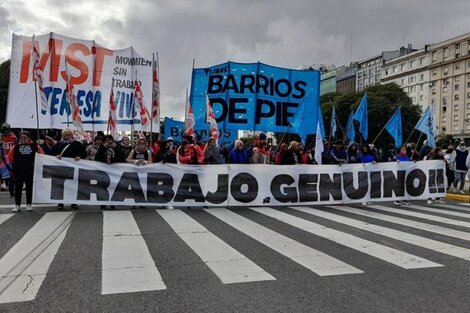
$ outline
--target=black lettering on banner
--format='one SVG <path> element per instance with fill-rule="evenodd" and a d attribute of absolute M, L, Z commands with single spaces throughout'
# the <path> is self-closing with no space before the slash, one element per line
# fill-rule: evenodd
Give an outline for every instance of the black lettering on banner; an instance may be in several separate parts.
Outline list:
<path fill-rule="evenodd" d="M 218 177 L 217 190 L 214 192 L 208 192 L 206 196 L 206 201 L 211 203 L 214 204 L 220 204 L 226 201 L 228 197 L 228 174 L 219 174 Z"/>
<path fill-rule="evenodd" d="M 236 80 L 234 75 L 230 74 L 231 75 L 227 75 L 227 79 L 226 79 L 224 88 L 224 92 L 231 90 L 233 90 L 234 93 L 240 93 Z"/>
<path fill-rule="evenodd" d="M 305 89 L 303 87 L 307 86 L 307 83 L 303 81 L 299 80 L 294 83 L 294 90 L 295 88 L 298 92 L 299 90 L 299 94 L 294 94 L 291 96 L 295 99 L 300 99 L 304 97 L 306 93 Z"/>
<path fill-rule="evenodd" d="M 383 197 L 388 198 L 393 197 L 393 193 L 396 197 L 400 197 L 404 196 L 405 188 L 405 179 L 406 171 L 402 170 L 398 170 L 397 175 L 392 171 L 383 171 Z"/>
<path fill-rule="evenodd" d="M 444 175 L 444 171 L 443 169 L 439 169 L 437 170 L 436 181 L 437 185 L 439 194 L 440 193 L 444 193 L 445 191 Z"/>
<path fill-rule="evenodd" d="M 281 79 L 280 79 L 275 82 L 275 86 L 276 94 L 280 97 L 286 97 L 290 95 L 292 91 L 292 85 L 291 85 L 289 80 L 283 78 Z M 286 89 L 283 93 L 281 86 L 281 84 L 285 84 L 286 88 Z"/>
<path fill-rule="evenodd" d="M 371 188 L 370 193 L 370 198 L 373 199 L 377 199 L 382 197 L 382 191 L 381 193 L 382 183 L 382 172 L 375 171 L 371 171 L 373 172 L 370 172 L 370 184 Z"/>
<path fill-rule="evenodd" d="M 318 174 L 300 174 L 299 177 L 299 182 L 298 186 L 299 190 L 299 201 L 302 202 L 311 202 L 318 201 L 317 182 L 318 184 Z"/>
<path fill-rule="evenodd" d="M 217 123 L 221 122 L 225 120 L 227 116 L 229 111 L 228 108 L 226 101 L 222 98 L 211 98 L 210 101 L 214 108 L 217 104 L 221 105 L 222 109 L 220 114 L 217 118 L 216 116 L 216 121 Z"/>
<path fill-rule="evenodd" d="M 69 179 L 73 179 L 74 173 L 74 168 L 72 167 L 62 166 L 44 165 L 43 170 L 43 178 L 47 178 L 51 179 L 51 199 L 56 200 L 64 200 L 64 188 L 65 180 Z"/>
<path fill-rule="evenodd" d="M 209 94 L 214 93 L 219 93 L 223 92 L 223 87 L 222 83 L 224 79 L 224 76 L 222 75 L 211 75 L 209 76 L 208 89 L 207 91 Z"/>
<path fill-rule="evenodd" d="M 409 172 L 406 178 L 406 189 L 407 193 L 411 196 L 419 196 L 424 192 L 426 185 L 426 174 L 420 169 L 414 169 L 410 172 Z M 414 183 L 415 183 L 416 179 L 418 181 L 418 185 L 415 187 Z"/>
<path fill-rule="evenodd" d="M 176 127 L 170 127 L 170 136 L 174 137 L 178 137 L 180 136 L 180 132 L 178 128 Z"/>
<path fill-rule="evenodd" d="M 282 203 L 294 202 L 298 202 L 298 198 L 297 191 L 296 187 L 284 187 L 282 191 L 280 186 L 285 185 L 289 186 L 295 183 L 295 179 L 291 176 L 286 174 L 281 174 L 275 176 L 271 182 L 270 190 L 274 198 L 278 201 Z"/>
<path fill-rule="evenodd" d="M 432 193 L 437 193 L 436 178 L 436 170 L 432 169 L 430 169 L 429 172 L 429 178 L 428 182 L 429 186 L 429 192 Z"/>
<path fill-rule="evenodd" d="M 343 173 L 343 184 L 345 192 L 349 199 L 358 200 L 356 199 L 361 199 L 365 197 L 368 191 L 368 184 L 369 186 L 368 177 L 368 172 L 357 171 L 358 181 L 358 186 L 357 190 L 354 186 L 354 173 L 348 172 Z"/>
<path fill-rule="evenodd" d="M 248 103 L 248 99 L 246 98 L 230 98 L 229 101 L 229 112 L 228 119 L 229 123 L 247 124 L 248 120 L 244 118 L 238 118 L 237 116 L 245 115 L 247 112 L 247 108 L 237 107 L 238 102 L 239 103 Z"/>
<path fill-rule="evenodd" d="M 282 126 L 289 126 L 289 120 L 294 116 L 293 112 L 288 109 L 291 108 L 298 108 L 299 104 L 300 103 L 284 102 L 278 102 L 278 111 L 283 113 L 281 114 L 277 114 L 277 119 L 276 124 Z M 280 108 L 281 106 L 282 110 Z"/>
<path fill-rule="evenodd" d="M 320 182 L 319 187 L 320 199 L 322 201 L 328 201 L 330 198 L 330 194 L 333 198 L 333 200 L 342 200 L 342 187 L 341 174 L 333 174 L 333 180 L 331 179 L 330 174 L 320 174 Z"/>
<path fill-rule="evenodd" d="M 261 89 L 262 89 L 265 94 L 268 94 L 272 95 L 272 93 L 270 94 L 268 90 L 269 85 L 269 81 L 267 77 L 263 75 L 258 75 L 257 84 L 256 88 L 258 93 L 259 93 Z"/>
<path fill-rule="evenodd" d="M 78 179 L 77 200 L 91 200 L 91 194 L 96 194 L 97 201 L 109 201 L 109 193 L 108 188 L 110 184 L 110 177 L 106 172 L 97 170 L 93 170 L 79 169 L 78 175 Z"/>
<path fill-rule="evenodd" d="M 112 196 L 111 201 L 115 201 L 120 202 L 124 201 L 126 199 L 133 199 L 137 203 L 141 203 L 146 202 L 145 196 L 144 194 L 139 180 L 138 173 L 134 172 L 123 172 L 121 177 Z"/>
<path fill-rule="evenodd" d="M 258 183 L 255 177 L 250 174 L 246 173 L 239 173 L 232 179 L 230 189 L 232 197 L 238 202 L 247 203 L 254 201 L 258 195 Z M 248 188 L 247 192 L 242 192 L 241 187 L 247 184 Z"/>
<path fill-rule="evenodd" d="M 241 75 L 240 78 L 240 91 L 243 95 L 246 91 L 244 90 L 247 89 L 252 93 L 255 93 L 254 84 L 255 86 L 255 77 L 252 75 Z"/>
<path fill-rule="evenodd" d="M 271 101 L 263 99 L 257 99 L 256 105 L 255 116 L 255 124 L 260 124 L 261 118 L 266 117 L 268 118 L 273 116 L 275 114 L 276 110 L 274 103 Z M 266 112 L 262 112 L 264 107 L 267 107 L 268 109 Z"/>
<path fill-rule="evenodd" d="M 192 199 L 197 202 L 203 202 L 205 201 L 197 174 L 184 174 L 178 187 L 174 201 L 177 202 L 184 202 L 187 200 Z"/>
<path fill-rule="evenodd" d="M 173 182 L 174 184 L 173 178 L 170 174 L 162 173 L 149 173 L 147 176 L 147 199 L 149 203 L 166 203 L 170 202 L 173 198 L 174 194 L 173 187 Z"/>

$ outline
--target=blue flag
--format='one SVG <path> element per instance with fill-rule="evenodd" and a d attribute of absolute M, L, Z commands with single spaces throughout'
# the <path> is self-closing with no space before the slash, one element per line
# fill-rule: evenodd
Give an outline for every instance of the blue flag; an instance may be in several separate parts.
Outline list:
<path fill-rule="evenodd" d="M 346 135 L 349 142 L 349 143 L 353 143 L 355 139 L 355 131 L 353 121 L 354 112 L 351 112 L 349 117 L 348 120 L 346 129 L 347 133 Z"/>
<path fill-rule="evenodd" d="M 434 116 L 434 110 L 430 107 L 432 106 L 428 106 L 427 108 L 416 125 L 415 128 L 423 133 L 427 136 L 428 144 L 431 148 L 435 148 L 436 147 L 434 130 L 435 129 Z"/>
<path fill-rule="evenodd" d="M 387 131 L 394 139 L 396 148 L 400 148 L 402 144 L 402 123 L 401 112 L 401 108 L 398 108 L 392 116 L 384 127 Z"/>
<path fill-rule="evenodd" d="M 359 132 L 361 133 L 364 140 L 367 140 L 368 136 L 368 121 L 367 96 L 367 92 L 366 92 L 363 97 L 360 103 L 358 108 L 355 113 L 353 119 L 359 122 L 360 124 L 359 128 Z"/>
<path fill-rule="evenodd" d="M 291 125 L 295 131 L 300 137 L 302 141 L 303 144 L 307 143 L 306 142 L 307 131 L 307 127 L 305 127 L 304 122 L 305 111 L 304 102 L 302 101 L 295 114 L 292 119 Z"/>
<path fill-rule="evenodd" d="M 333 106 L 330 126 L 331 132 L 331 137 L 334 138 L 337 130 L 336 115 L 335 111 L 335 107 Z"/>

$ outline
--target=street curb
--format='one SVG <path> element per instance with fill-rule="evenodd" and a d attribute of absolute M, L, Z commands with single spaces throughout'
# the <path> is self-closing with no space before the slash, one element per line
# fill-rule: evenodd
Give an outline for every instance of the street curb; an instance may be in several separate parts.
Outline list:
<path fill-rule="evenodd" d="M 470 201 L 470 196 L 466 195 L 454 194 L 446 194 L 446 199 L 458 201 L 465 202 L 469 203 Z"/>

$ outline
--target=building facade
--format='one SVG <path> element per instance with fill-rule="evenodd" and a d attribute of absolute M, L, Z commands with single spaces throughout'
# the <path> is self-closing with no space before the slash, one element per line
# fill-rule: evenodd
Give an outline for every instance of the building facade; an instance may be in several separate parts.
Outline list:
<path fill-rule="evenodd" d="M 321 73 L 320 82 L 320 95 L 326 94 L 327 93 L 336 92 L 336 69 L 332 69 L 332 70 L 325 71 Z"/>
<path fill-rule="evenodd" d="M 356 91 L 356 79 L 358 66 L 357 61 L 356 63 L 352 63 L 348 66 L 344 66 L 337 68 L 336 75 L 336 91 L 343 93 L 348 93 Z"/>

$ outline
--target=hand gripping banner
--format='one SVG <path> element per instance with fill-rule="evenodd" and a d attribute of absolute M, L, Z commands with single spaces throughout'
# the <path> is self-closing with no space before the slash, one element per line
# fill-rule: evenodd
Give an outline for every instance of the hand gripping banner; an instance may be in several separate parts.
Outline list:
<path fill-rule="evenodd" d="M 445 163 L 439 160 L 412 162 L 366 164 L 328 165 L 295 165 L 289 166 L 267 165 L 178 165 L 157 163 L 141 166 L 130 164 L 115 164 L 109 165 L 92 161 L 62 158 L 61 160 L 45 155 L 37 155 L 34 176 L 33 201 L 37 203 L 73 203 L 89 205 L 99 204 L 161 206 L 165 205 L 182 206 L 255 206 L 292 205 L 316 205 L 403 200 L 418 200 L 445 196 Z"/>

